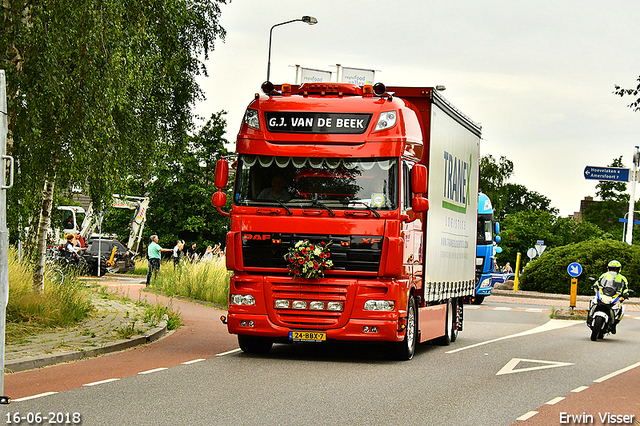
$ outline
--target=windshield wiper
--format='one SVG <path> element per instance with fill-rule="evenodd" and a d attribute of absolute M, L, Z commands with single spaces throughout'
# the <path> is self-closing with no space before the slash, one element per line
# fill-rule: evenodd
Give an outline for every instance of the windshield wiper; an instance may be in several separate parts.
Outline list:
<path fill-rule="evenodd" d="M 283 202 L 276 198 L 275 200 L 280 206 L 284 208 L 289 216 L 293 214 L 292 213 L 291 211 Z"/>
<path fill-rule="evenodd" d="M 316 192 L 312 201 L 312 205 L 317 206 L 319 206 L 325 209 L 329 212 L 330 216 L 333 217 L 335 216 L 335 213 L 327 206 L 318 200 L 318 196 Z"/>
<path fill-rule="evenodd" d="M 362 205 L 368 210 L 373 213 L 376 218 L 380 218 L 380 216 L 378 212 L 367 204 L 361 201 L 353 200 L 349 201 L 346 201 L 342 204 L 344 204 L 348 206 L 350 204 L 357 204 Z"/>

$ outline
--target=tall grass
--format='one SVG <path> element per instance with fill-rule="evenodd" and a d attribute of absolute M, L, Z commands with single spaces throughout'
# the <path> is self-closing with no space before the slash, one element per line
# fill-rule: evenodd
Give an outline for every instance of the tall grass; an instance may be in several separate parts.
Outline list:
<path fill-rule="evenodd" d="M 54 328 L 72 325 L 86 318 L 93 310 L 90 296 L 87 289 L 79 282 L 73 274 L 66 274 L 64 281 L 59 283 L 52 279 L 53 275 L 48 269 L 45 274 L 44 293 L 40 293 L 32 289 L 32 273 L 29 265 L 19 261 L 14 250 L 9 250 L 9 298 L 6 310 L 6 338 L 7 342 L 18 340 L 27 335 L 42 331 L 43 328 Z"/>
<path fill-rule="evenodd" d="M 175 269 L 172 262 L 163 262 L 156 278 L 151 280 L 151 287 L 159 290 L 169 296 L 182 296 L 202 301 L 212 302 L 226 307 L 228 303 L 229 281 L 231 273 L 226 269 L 224 257 L 207 262 L 199 262 L 195 264 L 181 262 Z"/>

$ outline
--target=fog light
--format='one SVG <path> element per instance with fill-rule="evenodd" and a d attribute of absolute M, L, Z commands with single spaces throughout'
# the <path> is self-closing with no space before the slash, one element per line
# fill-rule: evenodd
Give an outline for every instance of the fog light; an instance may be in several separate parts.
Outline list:
<path fill-rule="evenodd" d="M 243 319 L 240 323 L 240 324 L 242 327 L 246 327 L 246 321 L 244 320 Z"/>
<path fill-rule="evenodd" d="M 292 307 L 294 308 L 292 309 L 307 309 L 307 302 L 305 301 L 293 301 Z"/>
<path fill-rule="evenodd" d="M 367 333 L 371 330 L 369 328 L 368 326 L 364 326 L 363 329 L 364 332 Z"/>
<path fill-rule="evenodd" d="M 371 327 L 371 332 L 376 333 L 378 332 L 378 328 L 374 326 L 375 327 Z"/>
<path fill-rule="evenodd" d="M 395 308 L 395 301 L 373 300 L 367 300 L 364 305 L 364 310 L 379 311 L 393 311 Z"/>
<path fill-rule="evenodd" d="M 343 307 L 343 306 L 342 302 L 328 302 L 327 305 L 327 310 L 332 311 L 342 311 Z"/>
<path fill-rule="evenodd" d="M 311 310 L 324 310 L 325 304 L 324 306 L 324 302 L 318 301 L 312 301 L 309 306 Z"/>
<path fill-rule="evenodd" d="M 255 305 L 255 300 L 254 296 L 250 295 L 243 295 L 233 294 L 231 295 L 230 296 L 230 303 L 238 305 Z"/>
<path fill-rule="evenodd" d="M 290 307 L 290 301 L 288 300 L 275 300 L 274 304 L 275 308 L 280 309 L 289 309 Z"/>
<path fill-rule="evenodd" d="M 251 320 L 248 322 L 248 326 L 250 327 L 254 327 L 254 322 L 255 321 Z"/>

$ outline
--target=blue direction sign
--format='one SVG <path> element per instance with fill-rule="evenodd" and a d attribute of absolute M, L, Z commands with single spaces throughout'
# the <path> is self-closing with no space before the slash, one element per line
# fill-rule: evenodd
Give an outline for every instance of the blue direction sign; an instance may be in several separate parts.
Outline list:
<path fill-rule="evenodd" d="M 567 270 L 569 275 L 574 278 L 578 277 L 582 273 L 583 269 L 581 265 L 576 262 L 574 262 L 569 265 Z"/>
<path fill-rule="evenodd" d="M 590 179 L 608 181 L 613 181 L 628 182 L 630 169 L 622 168 L 608 167 L 604 167 L 586 166 L 584 170 L 584 176 L 586 179 Z"/>

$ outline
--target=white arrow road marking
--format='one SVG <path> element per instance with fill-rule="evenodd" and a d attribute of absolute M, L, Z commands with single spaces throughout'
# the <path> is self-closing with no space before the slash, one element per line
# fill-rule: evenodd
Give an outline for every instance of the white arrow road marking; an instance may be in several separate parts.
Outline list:
<path fill-rule="evenodd" d="M 513 358 L 495 375 L 501 375 L 515 373 L 552 368 L 564 366 L 574 365 L 574 363 L 559 362 L 553 361 L 533 360 L 527 359 Z M 539 366 L 517 369 L 514 368 L 522 361 L 532 363 L 538 363 L 544 365 Z"/>
<path fill-rule="evenodd" d="M 579 321 L 557 320 L 552 319 L 543 325 L 530 330 L 508 336 L 504 336 L 499 338 L 475 344 L 457 349 L 446 352 L 448 354 L 449 354 L 476 347 L 487 344 L 507 339 L 524 336 L 537 333 L 555 330 L 571 326 L 578 324 L 584 324 L 584 321 Z"/>

